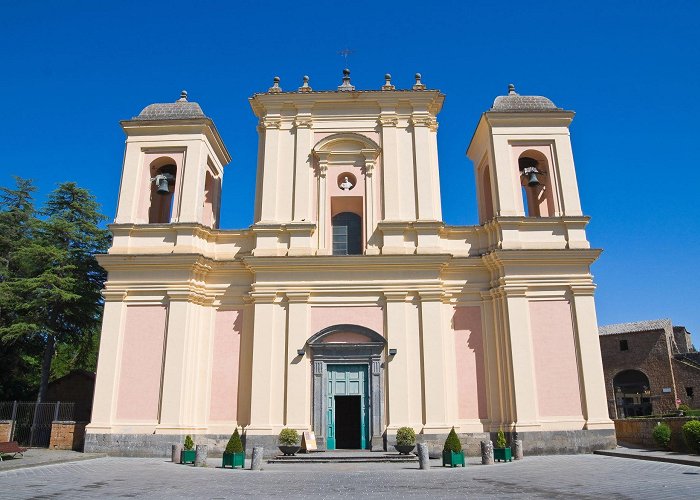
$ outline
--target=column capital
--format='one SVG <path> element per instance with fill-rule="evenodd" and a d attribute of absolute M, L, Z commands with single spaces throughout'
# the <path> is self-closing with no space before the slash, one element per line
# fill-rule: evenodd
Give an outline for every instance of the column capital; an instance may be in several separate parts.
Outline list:
<path fill-rule="evenodd" d="M 264 117 L 259 122 L 259 127 L 266 129 L 279 129 L 281 126 L 281 118 L 277 117 Z"/>
<path fill-rule="evenodd" d="M 420 291 L 419 294 L 421 302 L 441 302 L 446 296 L 443 290 L 427 290 L 425 291 Z"/>
<path fill-rule="evenodd" d="M 274 303 L 278 297 L 276 292 L 265 292 L 261 291 L 259 292 L 250 292 L 249 295 L 253 303 Z"/>
<path fill-rule="evenodd" d="M 575 296 L 593 296 L 595 292 L 596 285 L 591 283 L 592 284 L 573 284 L 569 285 L 570 292 Z"/>
<path fill-rule="evenodd" d="M 404 291 L 384 291 L 383 294 L 386 302 L 405 302 L 408 297 L 408 292 Z"/>
<path fill-rule="evenodd" d="M 117 291 L 102 290 L 101 294 L 106 302 L 120 302 L 124 300 L 127 296 L 127 292 L 123 290 Z"/>
<path fill-rule="evenodd" d="M 296 128 L 300 128 L 311 129 L 313 125 L 313 120 L 309 117 L 304 117 L 298 116 L 294 121 L 294 125 Z"/>
<path fill-rule="evenodd" d="M 308 292 L 286 292 L 285 294 L 289 303 L 308 303 L 311 294 Z"/>

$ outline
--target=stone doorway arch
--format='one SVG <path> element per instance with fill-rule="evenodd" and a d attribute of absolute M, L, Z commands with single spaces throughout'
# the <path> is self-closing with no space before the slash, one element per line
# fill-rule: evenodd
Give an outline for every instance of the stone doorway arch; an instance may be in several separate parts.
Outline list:
<path fill-rule="evenodd" d="M 311 352 L 313 371 L 313 397 L 312 406 L 313 428 L 320 448 L 326 450 L 328 417 L 328 365 L 367 365 L 369 443 L 371 450 L 383 449 L 382 422 L 384 410 L 384 367 L 382 356 L 387 344 L 386 339 L 378 333 L 366 327 L 352 324 L 338 324 L 324 328 L 308 339 L 307 344 Z"/>

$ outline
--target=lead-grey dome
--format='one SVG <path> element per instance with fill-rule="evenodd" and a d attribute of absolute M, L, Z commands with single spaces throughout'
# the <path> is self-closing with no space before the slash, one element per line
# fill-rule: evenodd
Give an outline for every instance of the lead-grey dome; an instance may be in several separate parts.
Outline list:
<path fill-rule="evenodd" d="M 188 119 L 207 118 L 199 105 L 195 102 L 191 102 L 187 101 L 187 92 L 183 90 L 179 99 L 173 103 L 158 103 L 152 104 L 144 108 L 133 120 L 169 120 Z"/>
<path fill-rule="evenodd" d="M 549 99 L 542 96 L 524 96 L 516 93 L 514 85 L 510 83 L 508 94 L 504 96 L 497 96 L 490 111 L 503 112 L 526 112 L 549 111 L 559 111 L 563 109 L 558 107 Z"/>

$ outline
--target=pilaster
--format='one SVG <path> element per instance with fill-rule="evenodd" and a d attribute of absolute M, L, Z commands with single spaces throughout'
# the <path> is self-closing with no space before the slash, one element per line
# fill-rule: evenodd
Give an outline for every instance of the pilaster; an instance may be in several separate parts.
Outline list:
<path fill-rule="evenodd" d="M 252 365 L 251 370 L 251 399 L 250 424 L 247 428 L 247 432 L 254 434 L 271 434 L 273 429 L 272 397 L 280 397 L 279 390 L 284 386 L 283 381 L 275 380 L 273 363 L 275 343 L 280 341 L 275 336 L 276 319 L 279 299 L 276 293 L 251 292 L 254 313 Z"/>
<path fill-rule="evenodd" d="M 294 124 L 296 128 L 296 141 L 295 164 L 293 222 L 310 222 L 312 219 L 312 208 L 311 191 L 313 175 L 313 169 L 311 153 L 313 146 L 313 135 L 311 114 L 310 111 L 305 110 L 298 114 Z"/>
<path fill-rule="evenodd" d="M 401 203 L 399 195 L 399 171 L 398 150 L 397 131 L 398 119 L 394 110 L 383 110 L 379 118 L 379 122 L 381 130 L 382 144 L 382 154 L 383 168 L 382 172 L 383 180 L 383 220 L 395 221 L 400 219 L 400 207 Z"/>
<path fill-rule="evenodd" d="M 278 111 L 277 113 L 270 113 L 262 120 L 259 125 L 265 129 L 264 156 L 262 174 L 261 212 L 260 217 L 260 222 L 278 222 L 277 217 L 277 206 L 278 172 L 281 118 Z"/>
<path fill-rule="evenodd" d="M 368 255 L 376 255 L 380 253 L 378 245 L 374 237 L 374 234 L 377 228 L 377 217 L 375 211 L 375 198 L 374 175 L 375 165 L 379 151 L 373 150 L 362 150 L 362 153 L 365 158 L 365 229 L 365 253 Z"/>
<path fill-rule="evenodd" d="M 286 359 L 287 371 L 285 397 L 286 405 L 285 426 L 301 430 L 308 429 L 311 423 L 310 407 L 311 409 L 310 355 L 308 351 L 302 356 L 297 353 L 297 349 L 304 349 L 306 341 L 309 335 L 309 319 L 310 307 L 308 302 L 310 294 L 306 292 L 288 292 L 286 295 L 288 302 L 287 335 L 287 348 Z"/>
<path fill-rule="evenodd" d="M 329 152 L 315 152 L 318 162 L 318 232 L 318 248 L 317 253 L 320 255 L 329 255 L 331 252 L 328 246 L 328 230 L 330 226 L 330 211 L 328 205 L 327 182 L 328 160 Z"/>
<path fill-rule="evenodd" d="M 123 292 L 111 292 L 103 291 L 104 304 L 102 328 L 100 337 L 99 360 L 100 369 L 96 376 L 94 397 L 91 422 L 87 428 L 91 432 L 107 431 L 114 420 L 117 402 L 120 356 L 124 326 L 126 306 L 123 302 L 127 294 Z"/>
<path fill-rule="evenodd" d="M 417 220 L 436 221 L 440 220 L 439 198 L 435 199 L 436 182 L 439 186 L 438 170 L 437 165 L 432 164 L 430 128 L 436 124 L 435 119 L 428 112 L 423 113 L 419 112 L 412 115 L 411 122 L 413 126 L 416 190 Z"/>
<path fill-rule="evenodd" d="M 579 382 L 583 415 L 586 420 L 585 429 L 591 429 L 612 428 L 613 424 L 609 419 L 600 345 L 594 299 L 595 285 L 570 285 L 570 299 L 574 324 L 574 330 L 579 376 Z"/>
<path fill-rule="evenodd" d="M 446 372 L 445 351 L 448 347 L 446 340 L 445 328 L 442 311 L 442 291 L 426 291 L 420 293 L 420 308 L 421 342 L 423 354 L 423 393 L 425 421 L 423 430 L 424 434 L 440 434 L 449 431 L 452 425 L 448 419 L 448 402 Z"/>

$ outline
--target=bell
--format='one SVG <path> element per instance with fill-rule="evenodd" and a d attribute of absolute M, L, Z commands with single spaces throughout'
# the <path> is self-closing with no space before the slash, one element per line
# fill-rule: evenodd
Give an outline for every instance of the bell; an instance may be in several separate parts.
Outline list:
<path fill-rule="evenodd" d="M 537 177 L 537 173 L 534 169 L 529 172 L 528 182 L 527 183 L 529 187 L 535 187 L 540 185 L 540 183 Z"/>
<path fill-rule="evenodd" d="M 156 186 L 156 193 L 160 195 L 166 195 L 170 193 L 169 186 L 169 181 L 174 180 L 172 175 L 168 174 L 157 174 L 154 179 Z"/>

